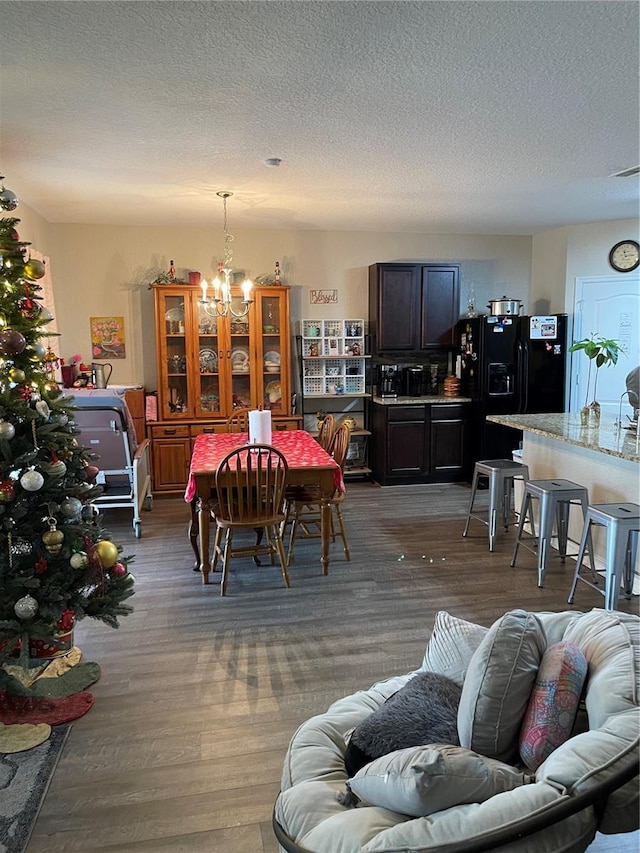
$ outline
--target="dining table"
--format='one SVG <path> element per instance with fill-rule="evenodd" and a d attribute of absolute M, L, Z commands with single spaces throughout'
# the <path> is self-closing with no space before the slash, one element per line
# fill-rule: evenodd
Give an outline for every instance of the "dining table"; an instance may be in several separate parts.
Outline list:
<path fill-rule="evenodd" d="M 342 469 L 331 456 L 319 444 L 311 434 L 303 430 L 273 431 L 270 444 L 284 455 L 288 468 L 286 486 L 318 486 L 321 497 L 321 551 L 320 558 L 323 576 L 328 574 L 331 531 L 331 498 L 337 493 L 344 493 L 345 489 Z M 196 438 L 191 455 L 188 480 L 184 498 L 192 509 L 192 527 L 197 512 L 199 541 L 199 567 L 203 584 L 208 584 L 211 567 L 209 555 L 210 537 L 211 500 L 215 493 L 215 478 L 219 464 L 228 453 L 249 443 L 248 432 L 234 433 L 203 433 Z"/>

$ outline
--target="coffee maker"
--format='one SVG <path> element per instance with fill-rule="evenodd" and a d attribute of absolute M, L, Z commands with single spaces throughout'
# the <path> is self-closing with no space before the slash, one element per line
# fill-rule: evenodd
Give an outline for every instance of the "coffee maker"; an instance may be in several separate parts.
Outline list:
<path fill-rule="evenodd" d="M 415 365 L 405 367 L 404 372 L 404 394 L 409 397 L 419 397 L 424 394 L 425 378 L 424 367 Z"/>
<path fill-rule="evenodd" d="M 397 397 L 401 390 L 401 376 L 399 367 L 397 365 L 385 364 L 380 364 L 378 367 L 378 379 L 377 383 L 378 389 L 378 393 L 380 397 Z"/>

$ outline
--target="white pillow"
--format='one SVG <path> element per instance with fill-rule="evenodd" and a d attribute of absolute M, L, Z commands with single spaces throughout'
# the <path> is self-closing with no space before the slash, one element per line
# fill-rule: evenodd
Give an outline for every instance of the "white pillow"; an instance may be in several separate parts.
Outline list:
<path fill-rule="evenodd" d="M 369 804 L 414 817 L 426 816 L 457 805 L 483 802 L 496 794 L 511 790 L 533 780 L 530 774 L 463 748 L 450 745 L 433 744 L 399 750 L 381 757 L 363 767 L 348 783 L 352 792 Z"/>
<path fill-rule="evenodd" d="M 436 614 L 433 631 L 428 643 L 421 669 L 425 671 L 433 671 L 447 676 L 460 686 L 462 686 L 469 663 L 474 653 L 487 633 L 489 629 L 454 616 L 445 611 L 440 611 Z"/>

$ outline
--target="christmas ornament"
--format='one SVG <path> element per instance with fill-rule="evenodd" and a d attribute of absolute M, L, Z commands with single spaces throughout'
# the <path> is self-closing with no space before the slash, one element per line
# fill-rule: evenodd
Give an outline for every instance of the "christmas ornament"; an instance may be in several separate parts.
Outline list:
<path fill-rule="evenodd" d="M 42 540 L 47 551 L 51 554 L 57 554 L 61 551 L 64 538 L 64 532 L 57 530 L 57 520 L 52 516 L 48 518 L 49 530 L 42 534 Z"/>
<path fill-rule="evenodd" d="M 30 297 L 26 296 L 21 299 L 19 303 L 19 308 L 25 317 L 30 318 L 36 317 L 39 312 L 38 303 Z"/>
<path fill-rule="evenodd" d="M 118 555 L 118 549 L 116 545 L 108 540 L 101 540 L 96 543 L 96 551 L 104 568 L 111 568 L 116 563 Z"/>
<path fill-rule="evenodd" d="M 15 428 L 13 424 L 7 421 L 0 421 L 0 439 L 10 440 L 14 438 L 15 434 Z"/>
<path fill-rule="evenodd" d="M 14 192 L 3 187 L 0 193 L 0 208 L 4 211 L 13 211 L 18 205 L 18 198 Z"/>
<path fill-rule="evenodd" d="M 59 387 L 57 383 L 52 381 L 48 381 L 50 382 L 45 383 L 44 388 L 48 393 L 54 393 L 58 391 L 59 391 Z"/>
<path fill-rule="evenodd" d="M 93 483 L 98 475 L 100 469 L 96 466 L 92 465 L 87 465 L 84 469 L 83 473 L 86 478 L 87 482 Z"/>
<path fill-rule="evenodd" d="M 10 381 L 19 384 L 25 381 L 26 377 L 25 371 L 19 368 L 14 367 L 9 370 L 9 377 Z"/>
<path fill-rule="evenodd" d="M 98 507 L 94 504 L 87 504 L 82 507 L 81 515 L 82 519 L 88 522 L 95 522 L 95 521 L 99 515 L 99 511 Z"/>
<path fill-rule="evenodd" d="M 19 331 L 9 328 L 5 328 L 0 333 L 0 354 L 7 355 L 17 355 L 23 352 L 26 346 L 26 341 L 24 337 Z"/>
<path fill-rule="evenodd" d="M 23 473 L 20 479 L 20 484 L 26 491 L 33 492 L 38 491 L 44 485 L 44 478 L 41 473 L 32 468 Z"/>
<path fill-rule="evenodd" d="M 75 612 L 68 608 L 63 611 L 59 620 L 57 621 L 56 626 L 62 630 L 66 631 L 70 630 L 73 626 L 75 622 Z"/>
<path fill-rule="evenodd" d="M 55 420 L 62 426 L 64 426 L 68 423 L 69 419 L 66 413 L 62 412 L 58 412 L 55 416 Z"/>
<path fill-rule="evenodd" d="M 49 417 L 51 410 L 49 406 L 46 401 L 40 400 L 35 404 L 35 408 L 39 415 L 45 419 L 45 421 Z"/>
<path fill-rule="evenodd" d="M 38 314 L 40 323 L 44 324 L 50 322 L 53 318 L 53 316 L 49 310 L 44 306 L 40 304 L 39 306 L 39 310 Z"/>
<path fill-rule="evenodd" d="M 88 555 L 84 552 L 80 551 L 73 554 L 70 559 L 70 564 L 72 568 L 76 569 L 80 569 L 85 568 L 88 564 Z"/>
<path fill-rule="evenodd" d="M 112 568 L 112 572 L 116 575 L 120 576 L 124 576 L 127 572 L 126 566 L 122 563 L 116 562 Z"/>
<path fill-rule="evenodd" d="M 18 394 L 20 398 L 27 401 L 31 400 L 32 396 L 32 388 L 28 385 L 22 385 L 18 390 Z"/>
<path fill-rule="evenodd" d="M 18 618 L 25 620 L 32 618 L 38 611 L 38 602 L 31 595 L 26 595 L 15 602 L 14 607 L 14 611 Z"/>
<path fill-rule="evenodd" d="M 42 463 L 42 466 L 46 473 L 52 476 L 62 476 L 67 472 L 67 467 L 65 463 L 60 459 L 56 459 L 53 463 Z"/>
<path fill-rule="evenodd" d="M 67 518 L 73 519 L 80 515 L 82 508 L 82 502 L 77 498 L 69 496 L 64 498 L 60 506 L 61 513 Z"/>
<path fill-rule="evenodd" d="M 45 265 L 41 260 L 30 258 L 25 265 L 24 272 L 26 278 L 36 280 L 41 278 L 45 275 L 46 269 Z"/>
<path fill-rule="evenodd" d="M 33 549 L 31 542 L 22 538 L 18 538 L 14 540 L 13 539 L 10 550 L 12 555 L 17 556 L 23 556 L 31 554 Z"/>
<path fill-rule="evenodd" d="M 46 348 L 42 344 L 36 343 L 29 347 L 30 354 L 29 356 L 31 361 L 39 361 L 43 359 L 46 353 Z"/>
<path fill-rule="evenodd" d="M 5 481 L 0 483 L 0 504 L 8 503 L 14 500 L 15 496 L 15 490 L 13 484 L 9 481 Z"/>

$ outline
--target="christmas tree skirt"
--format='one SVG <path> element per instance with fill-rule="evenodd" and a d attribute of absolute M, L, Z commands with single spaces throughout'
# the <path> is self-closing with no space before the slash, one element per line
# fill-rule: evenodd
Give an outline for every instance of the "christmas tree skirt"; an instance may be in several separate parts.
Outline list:
<path fill-rule="evenodd" d="M 92 707 L 94 700 L 93 694 L 84 691 L 62 698 L 50 698 L 38 696 L 17 696 L 9 693 L 5 690 L 0 690 L 0 722 L 10 725 L 20 723 L 47 723 L 54 726 L 63 723 L 69 722 L 82 716 Z"/>
<path fill-rule="evenodd" d="M 0 724 L 0 754 L 11 754 L 28 750 L 42 743 L 50 737 L 51 731 L 50 725 L 42 723 L 37 725 L 24 723 L 12 725 Z"/>

